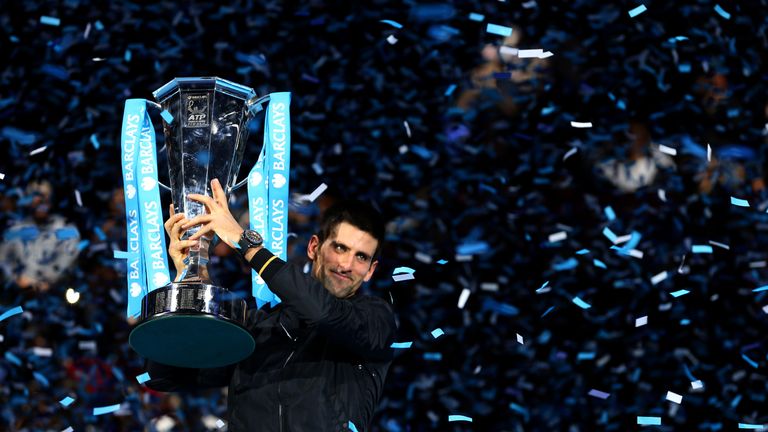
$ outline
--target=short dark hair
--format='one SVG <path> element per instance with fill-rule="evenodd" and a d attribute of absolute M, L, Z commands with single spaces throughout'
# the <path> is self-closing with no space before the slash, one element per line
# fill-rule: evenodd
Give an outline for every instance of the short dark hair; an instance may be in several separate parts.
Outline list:
<path fill-rule="evenodd" d="M 321 244 L 333 235 L 341 222 L 346 222 L 363 231 L 369 234 L 377 240 L 377 247 L 371 260 L 378 259 L 381 251 L 385 236 L 385 225 L 383 217 L 379 211 L 371 205 L 363 201 L 346 199 L 336 202 L 323 213 L 318 234 L 319 240 Z"/>

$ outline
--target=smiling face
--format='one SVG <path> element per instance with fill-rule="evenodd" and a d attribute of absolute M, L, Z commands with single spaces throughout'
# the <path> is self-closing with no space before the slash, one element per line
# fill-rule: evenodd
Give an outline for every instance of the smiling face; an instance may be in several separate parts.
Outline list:
<path fill-rule="evenodd" d="M 370 280 L 377 265 L 378 261 L 373 261 L 372 257 L 377 248 L 378 242 L 374 237 L 367 233 L 346 222 L 341 222 L 330 236 L 321 245 L 317 235 L 313 235 L 308 244 L 307 254 L 312 263 L 312 275 L 321 282 L 326 289 L 338 298 L 347 298 L 351 296 L 359 289 L 363 282 Z"/>

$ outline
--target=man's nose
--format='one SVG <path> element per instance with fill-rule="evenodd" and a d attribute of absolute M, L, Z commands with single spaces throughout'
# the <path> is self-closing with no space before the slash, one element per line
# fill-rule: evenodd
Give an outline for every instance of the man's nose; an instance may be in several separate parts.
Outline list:
<path fill-rule="evenodd" d="M 353 257 L 354 259 L 353 253 L 350 252 L 345 254 L 340 258 L 338 263 L 339 265 L 339 270 L 344 271 L 350 271 L 352 267 Z"/>

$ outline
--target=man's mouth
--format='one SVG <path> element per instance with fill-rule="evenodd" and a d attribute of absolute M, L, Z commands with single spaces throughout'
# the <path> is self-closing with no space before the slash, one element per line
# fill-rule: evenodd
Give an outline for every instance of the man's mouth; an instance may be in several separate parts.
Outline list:
<path fill-rule="evenodd" d="M 332 271 L 330 272 L 338 278 L 345 280 L 350 280 L 352 279 L 348 277 L 336 272 Z"/>

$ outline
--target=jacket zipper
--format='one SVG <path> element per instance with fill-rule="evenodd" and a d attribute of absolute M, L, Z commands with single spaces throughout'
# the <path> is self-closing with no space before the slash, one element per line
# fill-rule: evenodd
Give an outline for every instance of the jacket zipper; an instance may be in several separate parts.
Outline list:
<path fill-rule="evenodd" d="M 283 415 L 281 395 L 281 389 L 282 375 L 281 378 L 278 382 L 278 403 L 279 425 L 279 431 L 283 432 Z M 292 337 L 285 327 L 281 324 L 279 314 L 278 316 L 278 322 L 288 337 L 292 342 L 296 342 L 296 338 Z M 281 375 L 282 373 L 282 369 L 284 369 L 296 350 L 292 350 L 288 357 L 285 361 L 281 369 Z"/>

